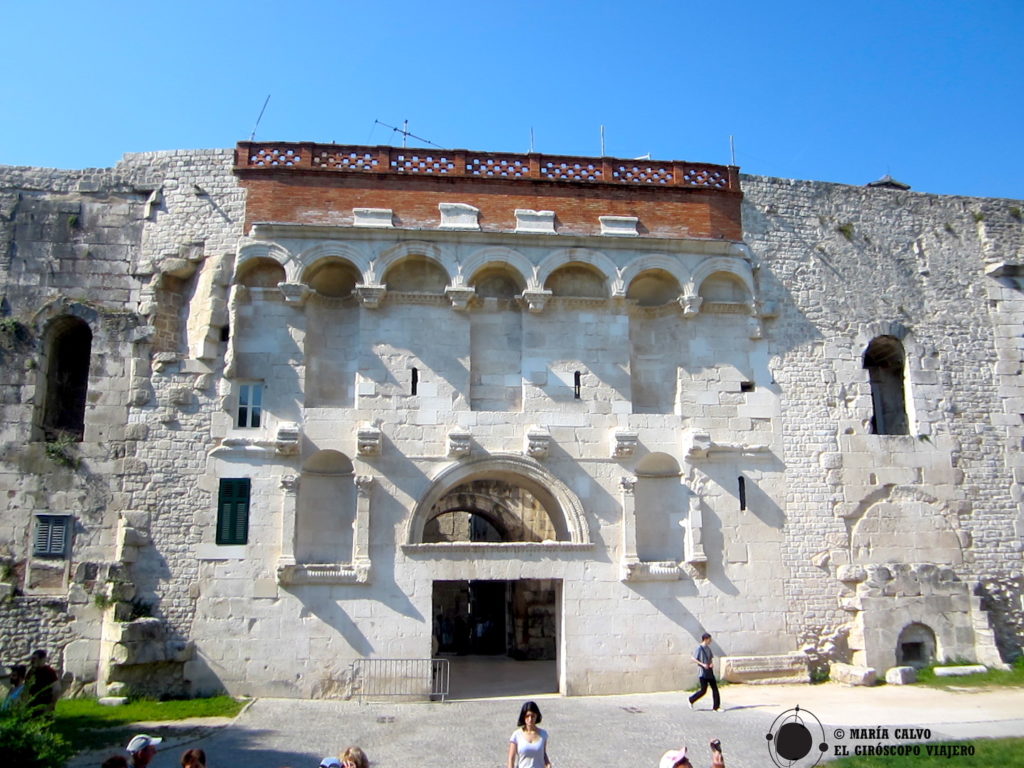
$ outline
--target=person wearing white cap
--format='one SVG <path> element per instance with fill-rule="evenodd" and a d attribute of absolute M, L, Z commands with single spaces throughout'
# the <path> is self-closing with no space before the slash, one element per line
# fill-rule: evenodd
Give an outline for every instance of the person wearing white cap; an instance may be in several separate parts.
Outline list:
<path fill-rule="evenodd" d="M 146 768 L 150 763 L 157 752 L 156 745 L 162 742 L 162 738 L 151 736 L 144 734 L 140 734 L 133 737 L 127 745 L 126 750 L 131 756 L 131 762 L 132 768 Z"/>
<path fill-rule="evenodd" d="M 338 758 L 329 756 L 324 758 L 319 764 L 320 768 L 342 768 L 342 763 Z"/>

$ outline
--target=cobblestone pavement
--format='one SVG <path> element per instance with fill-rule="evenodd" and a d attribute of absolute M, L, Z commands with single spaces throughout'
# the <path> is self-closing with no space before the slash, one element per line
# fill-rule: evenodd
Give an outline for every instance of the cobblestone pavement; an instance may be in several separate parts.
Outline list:
<path fill-rule="evenodd" d="M 685 692 L 597 697 L 536 696 L 550 739 L 549 755 L 555 768 L 588 768 L 609 762 L 642 768 L 656 768 L 659 756 L 669 748 L 687 745 L 697 768 L 711 764 L 706 745 L 713 736 L 721 739 L 729 768 L 772 766 L 766 734 L 797 707 L 822 721 L 821 736 L 809 714 L 803 715 L 817 743 L 823 737 L 832 757 L 834 746 L 895 745 L 924 740 L 896 730 L 900 725 L 928 728 L 932 740 L 956 740 L 966 744 L 979 738 L 1024 735 L 1024 689 L 998 689 L 981 692 L 948 692 L 911 686 L 856 689 L 829 684 L 816 686 L 729 686 L 722 688 L 725 711 L 714 714 L 703 699 L 695 711 L 688 710 Z M 240 765 L 250 768 L 315 768 L 323 756 L 339 754 L 347 745 L 358 744 L 369 754 L 373 768 L 394 768 L 420 762 L 481 768 L 502 768 L 522 698 L 465 700 L 443 703 L 257 699 L 236 720 L 197 738 L 195 733 L 169 738 L 151 768 L 173 768 L 185 747 L 198 746 L 206 750 L 211 768 Z M 72 762 L 75 768 L 100 764 L 95 754 Z"/>

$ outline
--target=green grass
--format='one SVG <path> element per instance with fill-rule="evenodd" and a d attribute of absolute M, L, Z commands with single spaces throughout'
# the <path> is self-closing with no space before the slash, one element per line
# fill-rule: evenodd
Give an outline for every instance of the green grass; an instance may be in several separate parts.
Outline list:
<path fill-rule="evenodd" d="M 933 768 L 955 766 L 959 768 L 1012 768 L 1024 766 L 1024 738 L 1005 738 L 1001 739 L 969 739 L 953 742 L 938 742 L 920 745 L 920 754 L 900 756 L 887 755 L 858 757 L 844 757 L 828 763 L 829 768 Z M 974 756 L 960 754 L 952 758 L 947 755 L 927 755 L 926 746 L 937 748 L 942 744 L 974 747 Z"/>
<path fill-rule="evenodd" d="M 933 666 L 918 670 L 917 680 L 919 684 L 942 688 L 957 687 L 1014 686 L 1024 686 L 1024 655 L 1013 663 L 1010 670 L 989 670 L 984 673 L 959 677 L 936 677 Z"/>
<path fill-rule="evenodd" d="M 155 721 L 173 721 L 196 717 L 234 717 L 245 704 L 226 695 L 209 698 L 160 702 L 148 699 L 138 699 L 121 706 L 110 707 L 101 705 L 94 699 L 64 699 L 59 701 L 56 709 L 54 730 L 64 736 L 80 750 L 95 749 L 125 743 L 138 731 L 137 723 Z"/>

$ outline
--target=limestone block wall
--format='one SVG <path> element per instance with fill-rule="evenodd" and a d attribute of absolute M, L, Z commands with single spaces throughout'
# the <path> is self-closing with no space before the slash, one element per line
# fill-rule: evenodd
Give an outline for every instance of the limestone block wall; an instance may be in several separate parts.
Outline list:
<path fill-rule="evenodd" d="M 932 196 L 909 192 L 745 176 L 745 239 L 760 262 L 761 299 L 778 303 L 779 315 L 766 323 L 770 368 L 783 393 L 782 418 L 787 478 L 785 559 L 790 570 L 786 599 L 792 607 L 790 623 L 811 637 L 842 626 L 844 617 L 835 600 L 834 568 L 853 558 L 851 532 L 864 510 L 894 493 L 923 494 L 950 534 L 929 558 L 940 563 L 951 560 L 949 543 L 954 536 L 965 555 L 957 574 L 977 582 L 990 574 L 1013 575 L 1020 571 L 1019 495 L 1009 461 L 1017 453 L 1019 418 L 1003 418 L 1019 365 L 1020 316 L 1017 292 L 998 285 L 985 268 L 998 260 L 1019 260 L 1021 229 L 1015 202 Z M 883 334 L 899 339 L 905 350 L 910 428 L 907 436 L 870 435 L 871 399 L 861 359 L 870 340 Z M 1019 643 L 1003 644 L 1004 654 L 1019 653 Z M 998 228 L 998 237 L 984 237 L 989 228 Z M 1005 302 L 985 300 L 998 291 Z"/>

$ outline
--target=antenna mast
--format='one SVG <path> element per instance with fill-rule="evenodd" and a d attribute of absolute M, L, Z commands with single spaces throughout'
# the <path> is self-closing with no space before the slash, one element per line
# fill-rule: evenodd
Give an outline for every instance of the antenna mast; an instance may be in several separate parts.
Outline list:
<path fill-rule="evenodd" d="M 400 133 L 403 138 L 403 148 L 407 148 L 407 139 L 410 137 L 417 140 L 440 149 L 445 149 L 432 141 L 416 135 L 408 131 L 408 120 L 403 121 L 403 128 L 396 127 L 375 119 L 374 124 L 383 126 L 390 129 L 394 132 Z"/>
<path fill-rule="evenodd" d="M 271 97 L 271 94 L 268 94 L 255 124 L 249 140 L 254 142 L 256 131 Z"/>

